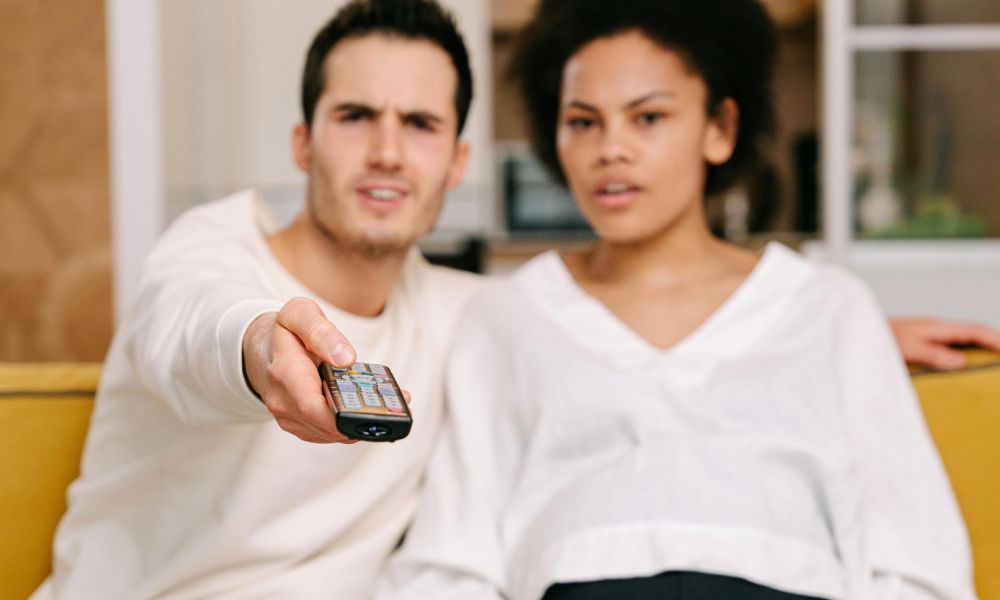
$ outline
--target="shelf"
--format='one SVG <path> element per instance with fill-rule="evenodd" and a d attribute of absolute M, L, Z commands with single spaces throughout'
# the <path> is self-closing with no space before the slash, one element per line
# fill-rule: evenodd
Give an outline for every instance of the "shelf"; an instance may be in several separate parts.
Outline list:
<path fill-rule="evenodd" d="M 850 29 L 848 42 L 855 51 L 951 50 L 977 50 L 1000 49 L 1000 25 L 912 25 L 910 26 L 857 26 Z"/>

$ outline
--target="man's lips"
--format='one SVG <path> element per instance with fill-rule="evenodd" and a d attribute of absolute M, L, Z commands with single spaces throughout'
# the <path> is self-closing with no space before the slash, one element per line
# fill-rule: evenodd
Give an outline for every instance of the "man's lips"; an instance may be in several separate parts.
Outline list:
<path fill-rule="evenodd" d="M 409 195 L 407 188 L 396 184 L 389 184 L 373 183 L 356 187 L 356 190 L 360 197 L 369 205 L 378 208 L 392 208 L 402 203 Z"/>

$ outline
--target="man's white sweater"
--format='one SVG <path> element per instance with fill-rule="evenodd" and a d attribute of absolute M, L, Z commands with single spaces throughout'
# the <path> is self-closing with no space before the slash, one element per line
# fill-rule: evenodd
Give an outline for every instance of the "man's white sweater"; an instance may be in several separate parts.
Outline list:
<path fill-rule="evenodd" d="M 69 488 L 69 507 L 55 539 L 54 572 L 35 598 L 366 598 L 376 571 L 399 540 L 415 508 L 423 467 L 440 421 L 443 360 L 458 312 L 480 283 L 477 277 L 428 265 L 414 249 L 381 316 L 362 319 L 319 301 L 328 316 L 351 340 L 361 361 L 388 364 L 413 398 L 414 427 L 409 437 L 395 444 L 314 445 L 283 432 L 247 386 L 242 373 L 241 340 L 251 320 L 297 296 L 314 297 L 276 261 L 263 238 L 274 226 L 260 199 L 250 191 L 185 213 L 164 235 L 145 264 L 137 301 L 116 334 L 105 368 L 84 453 L 81 477 Z"/>

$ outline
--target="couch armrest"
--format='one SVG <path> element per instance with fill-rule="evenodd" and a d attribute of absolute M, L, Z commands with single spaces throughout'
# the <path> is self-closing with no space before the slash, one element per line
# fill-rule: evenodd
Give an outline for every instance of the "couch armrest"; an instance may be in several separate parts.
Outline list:
<path fill-rule="evenodd" d="M 5 540 L 0 546 L 0 598 L 25 598 L 41 583 L 51 570 L 51 548 L 54 531 L 66 507 L 66 488 L 79 472 L 80 458 L 100 374 L 100 364 L 55 364 L 0 363 L 0 539 Z"/>

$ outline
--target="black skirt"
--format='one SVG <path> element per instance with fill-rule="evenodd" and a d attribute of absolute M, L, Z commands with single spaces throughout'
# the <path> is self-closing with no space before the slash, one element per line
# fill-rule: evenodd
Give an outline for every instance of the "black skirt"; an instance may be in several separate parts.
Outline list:
<path fill-rule="evenodd" d="M 821 600 L 814 597 L 780 591 L 735 577 L 686 571 L 669 571 L 655 576 L 624 579 L 614 579 L 572 583 L 562 583 L 550 586 L 541 600 L 602 600 L 617 599 L 640 600 Z"/>

